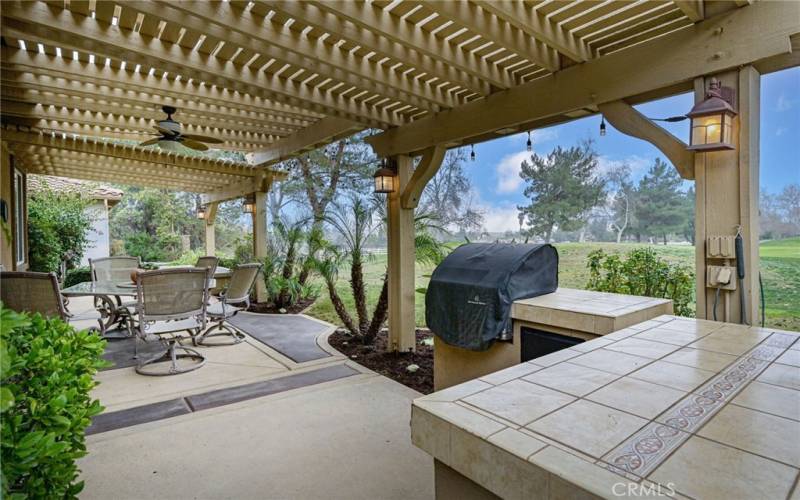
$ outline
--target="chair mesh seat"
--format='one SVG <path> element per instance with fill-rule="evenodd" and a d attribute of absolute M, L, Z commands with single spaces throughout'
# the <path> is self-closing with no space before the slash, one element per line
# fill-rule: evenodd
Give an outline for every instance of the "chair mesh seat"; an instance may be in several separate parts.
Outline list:
<path fill-rule="evenodd" d="M 224 304 L 223 302 L 216 302 L 207 307 L 207 315 L 216 318 L 230 318 L 243 309 L 242 307 L 239 307 L 228 304 Z"/>
<path fill-rule="evenodd" d="M 146 335 L 154 334 L 155 335 L 176 332 L 181 332 L 187 330 L 201 328 L 203 324 L 193 317 L 179 320 L 162 321 L 158 321 L 151 323 L 147 323 L 143 325 L 142 329 Z"/>

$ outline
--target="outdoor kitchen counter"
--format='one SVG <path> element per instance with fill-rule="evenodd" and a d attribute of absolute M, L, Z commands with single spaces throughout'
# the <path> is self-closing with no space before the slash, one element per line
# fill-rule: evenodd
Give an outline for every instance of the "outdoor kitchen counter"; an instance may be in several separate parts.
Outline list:
<path fill-rule="evenodd" d="M 765 329 L 664 315 L 601 337 L 414 400 L 410 427 L 414 444 L 435 457 L 437 497 L 506 498 L 549 498 L 647 496 L 649 488 L 658 488 L 662 494 L 703 499 L 764 498 L 777 499 L 800 498 L 797 484 L 800 459 L 800 333 Z"/>

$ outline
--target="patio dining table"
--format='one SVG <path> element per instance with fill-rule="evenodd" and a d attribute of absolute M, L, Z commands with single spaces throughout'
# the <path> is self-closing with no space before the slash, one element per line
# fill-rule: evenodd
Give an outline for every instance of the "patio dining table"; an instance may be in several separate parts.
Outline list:
<path fill-rule="evenodd" d="M 82 282 L 61 290 L 62 295 L 69 297 L 73 297 L 90 296 L 96 298 L 99 302 L 97 309 L 100 314 L 98 321 L 101 335 L 106 337 L 108 332 L 111 327 L 120 323 L 124 318 L 121 312 L 122 297 L 135 297 L 137 293 L 135 285 L 102 281 L 94 282 Z"/>

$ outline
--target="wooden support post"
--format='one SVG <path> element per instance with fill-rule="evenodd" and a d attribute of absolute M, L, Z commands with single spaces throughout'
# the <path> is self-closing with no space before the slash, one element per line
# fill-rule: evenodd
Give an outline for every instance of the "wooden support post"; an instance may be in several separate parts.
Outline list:
<path fill-rule="evenodd" d="M 735 292 L 722 290 L 717 309 L 717 319 L 739 323 L 740 317 L 740 294 L 744 292 L 746 319 L 751 324 L 758 324 L 759 296 L 758 292 L 759 254 L 759 224 L 758 201 L 759 194 L 760 74 L 751 66 L 745 66 L 739 70 L 716 75 L 723 85 L 736 90 L 738 116 L 734 123 L 735 150 L 698 153 L 695 159 L 696 201 L 695 245 L 696 251 L 697 300 L 697 318 L 713 319 L 715 289 L 706 287 L 707 264 L 724 265 L 725 260 L 706 258 L 707 237 L 712 236 L 735 236 L 737 226 L 741 226 L 741 234 L 744 241 L 745 278 L 742 288 L 737 280 Z M 704 99 L 709 79 L 698 78 L 695 82 L 695 101 Z M 727 264 L 736 267 L 736 260 L 729 260 Z M 732 278 L 736 280 L 735 270 Z"/>
<path fill-rule="evenodd" d="M 397 173 L 395 191 L 387 197 L 388 211 L 388 257 L 389 309 L 388 313 L 389 349 L 404 352 L 415 350 L 415 246 L 414 209 L 401 207 L 401 197 L 411 178 L 413 159 L 409 156 L 401 155 L 396 157 Z"/>
<path fill-rule="evenodd" d="M 255 192 L 255 207 L 252 214 L 253 220 L 253 235 L 254 257 L 255 261 L 259 262 L 263 262 L 267 255 L 267 245 L 268 239 L 266 213 L 266 191 Z M 255 293 L 256 301 L 261 302 L 266 301 L 267 297 L 266 287 L 263 279 L 260 277 L 256 279 Z"/>
<path fill-rule="evenodd" d="M 209 256 L 214 256 L 216 251 L 215 242 L 215 220 L 219 203 L 209 203 L 206 208 L 205 229 L 205 253 Z"/>

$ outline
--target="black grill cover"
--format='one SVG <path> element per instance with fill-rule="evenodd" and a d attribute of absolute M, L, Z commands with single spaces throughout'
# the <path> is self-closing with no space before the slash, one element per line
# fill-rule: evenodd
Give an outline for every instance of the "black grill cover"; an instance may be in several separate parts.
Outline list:
<path fill-rule="evenodd" d="M 448 344 L 475 351 L 487 350 L 499 336 L 510 327 L 510 311 L 513 301 L 554 292 L 558 285 L 558 253 L 552 245 L 544 244 L 469 243 L 456 248 L 433 272 L 426 294 L 426 322 L 431 331 Z"/>

